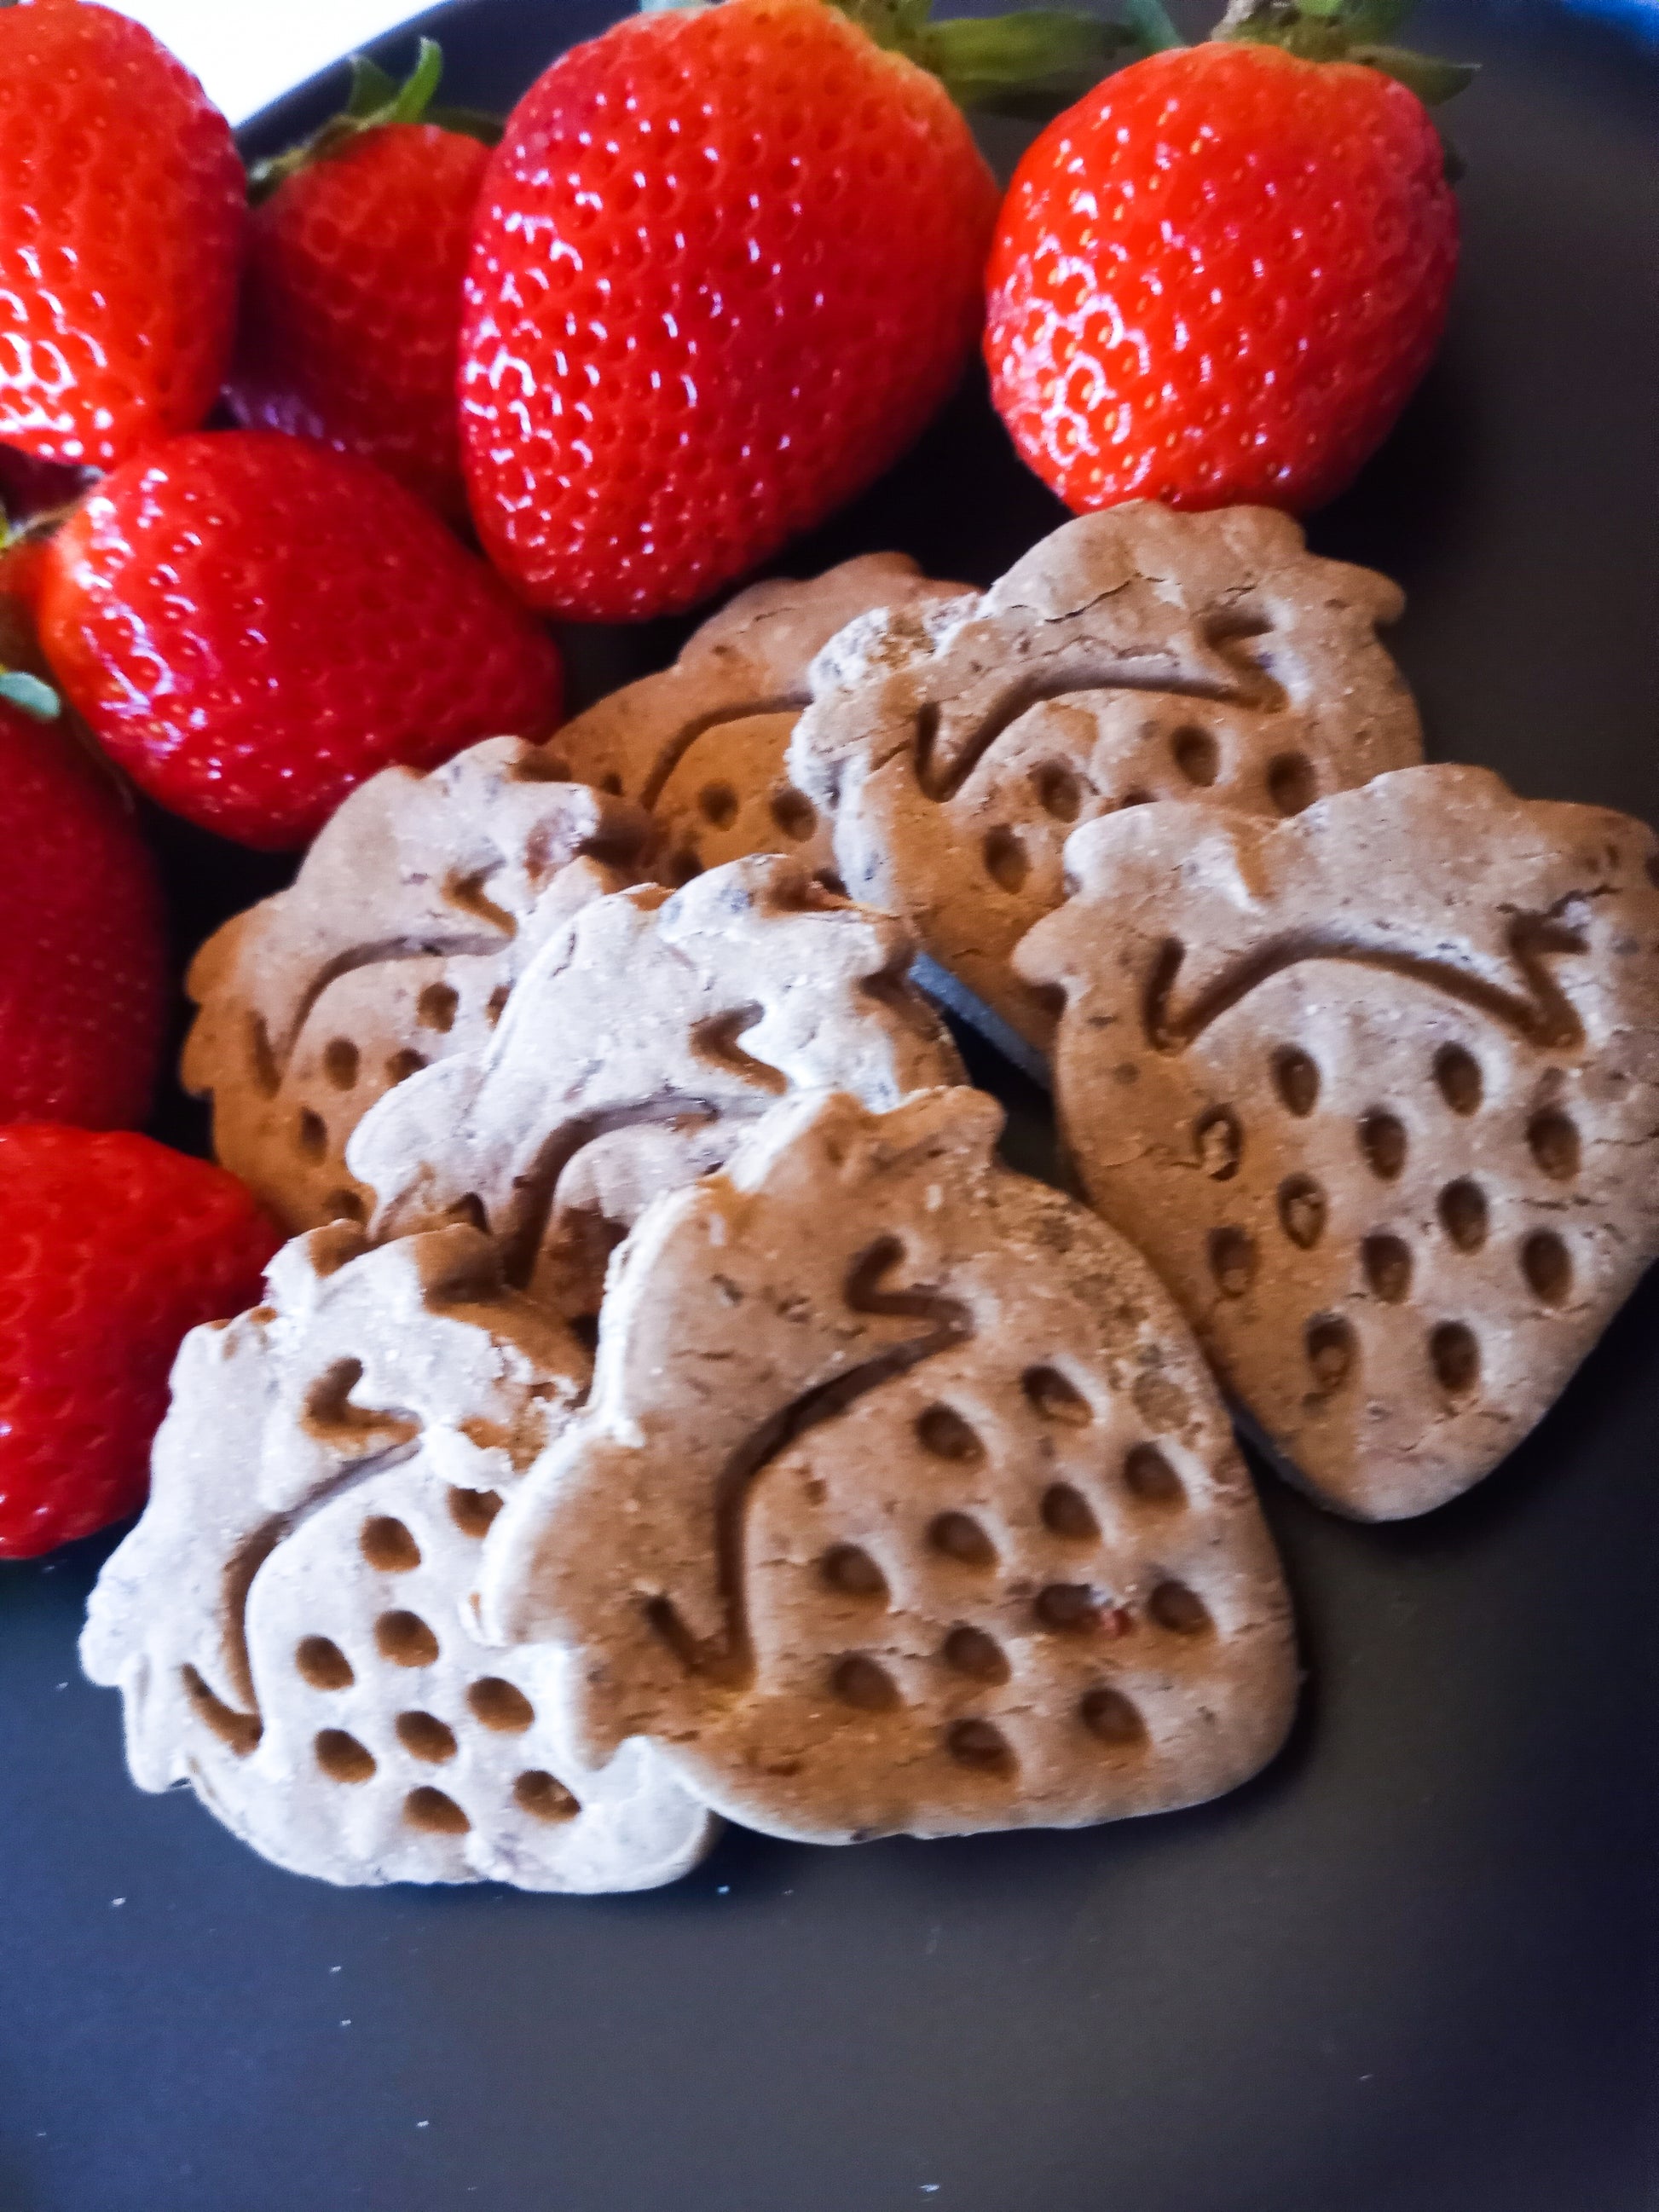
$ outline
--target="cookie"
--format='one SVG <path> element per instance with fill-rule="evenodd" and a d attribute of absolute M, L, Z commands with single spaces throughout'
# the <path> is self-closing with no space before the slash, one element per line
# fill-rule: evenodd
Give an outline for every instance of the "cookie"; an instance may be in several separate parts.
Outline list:
<path fill-rule="evenodd" d="M 186 985 L 199 1009 L 184 1054 L 183 1079 L 188 1089 L 212 1098 L 215 1152 L 290 1231 L 366 1215 L 368 1198 L 344 1166 L 345 1139 L 375 1099 L 422 1066 L 481 1044 L 499 1018 L 519 972 L 548 936 L 587 899 L 640 879 L 651 831 L 641 812 L 613 797 L 554 780 L 546 752 L 516 738 L 497 738 L 476 745 L 428 775 L 396 767 L 375 776 L 349 797 L 312 847 L 292 887 L 226 923 L 198 953 Z"/>
<path fill-rule="evenodd" d="M 453 1218 L 468 1219 L 502 1241 L 508 1278 L 573 1320 L 597 1314 L 608 1254 L 653 1196 L 717 1167 L 754 1121 L 793 1090 L 839 1088 L 884 1109 L 915 1090 L 962 1080 L 960 1063 L 935 1014 L 904 978 L 914 948 L 904 926 L 823 891 L 799 861 L 761 855 L 714 868 L 677 893 L 645 886 L 588 903 L 524 972 L 502 1024 L 482 1050 L 453 1058 L 399 1086 L 362 1121 L 349 1149 L 353 1176 L 378 1194 L 371 1226 L 376 1237 L 404 1235 Z"/>
<path fill-rule="evenodd" d="M 553 748 L 575 776 L 648 807 L 662 830 L 665 878 L 678 884 L 706 868 L 756 852 L 782 851 L 837 888 L 828 817 L 788 781 L 785 757 L 796 719 L 808 697 L 806 671 L 814 655 L 851 619 L 878 605 L 915 610 L 963 595 L 966 586 L 931 582 L 902 554 L 875 554 L 851 560 L 811 580 L 766 580 L 742 592 L 696 630 L 672 667 L 621 689 L 564 726 Z"/>
<path fill-rule="evenodd" d="M 1054 1067 L 1061 1129 L 1093 1205 L 1155 1261 L 1231 1389 L 1285 1465 L 1318 1498 L 1348 1513 L 1379 1520 L 1426 1511 L 1481 1478 L 1540 1419 L 1659 1248 L 1659 902 L 1653 834 L 1630 818 L 1589 806 L 1524 802 L 1485 769 L 1434 765 L 1390 775 L 1280 824 L 1171 805 L 1091 824 L 1067 845 L 1075 894 L 1019 948 L 1020 972 L 1066 997 Z"/>
<path fill-rule="evenodd" d="M 1146 1264 L 1072 1199 L 995 1164 L 1000 1109 L 981 1093 L 958 1087 L 876 1115 L 843 1095 L 781 1105 L 718 1175 L 659 1200 L 640 1222 L 611 1273 L 590 1410 L 544 1455 L 487 1539 L 479 1598 L 486 1633 L 515 1649 L 569 1648 L 570 1721 L 596 1764 L 644 1739 L 709 1804 L 760 1830 L 817 1842 L 1085 1823 L 1201 1801 L 1240 1783 L 1273 1753 L 1289 1725 L 1295 1674 L 1289 1613 L 1274 1556 L 1218 1398 L 1189 1334 Z"/>
<path fill-rule="evenodd" d="M 107 1562 L 92 1596 L 81 1655 L 92 1680 L 122 1690 L 132 1778 L 150 1791 L 185 1781 L 227 1826 L 277 1864 L 340 1884 L 495 1879 L 531 1889 L 594 1891 L 642 1887 L 674 1878 L 711 1840 L 709 1817 L 643 1745 L 593 1772 L 561 1731 L 558 1656 L 544 1650 L 495 1654 L 477 1642 L 468 1605 L 487 1528 L 538 1454 L 567 1422 L 588 1380 L 586 1353 L 558 1322 L 501 1286 L 486 1240 L 463 1228 L 368 1252 L 357 1229 L 340 1224 L 293 1243 L 272 1263 L 266 1307 L 186 1338 L 174 1372 L 173 1406 L 156 1442 L 151 1500 L 137 1527 Z"/>
<path fill-rule="evenodd" d="M 836 864 L 852 896 L 908 916 L 927 955 L 1027 1042 L 1041 1049 L 1052 1039 L 1053 1008 L 1011 969 L 1017 941 L 1063 896 L 1061 849 L 1077 824 L 1144 800 L 1182 797 L 1277 817 L 1297 812 L 1318 795 L 1420 759 L 1420 732 L 1412 698 L 1376 632 L 1401 611 L 1401 594 L 1381 575 L 1310 556 L 1296 523 L 1277 512 L 1243 507 L 1191 515 L 1137 501 L 1071 521 L 1035 548 L 988 592 L 933 609 L 897 609 L 851 623 L 814 662 L 811 701 L 791 741 L 790 772 L 814 805 L 834 819 Z"/>

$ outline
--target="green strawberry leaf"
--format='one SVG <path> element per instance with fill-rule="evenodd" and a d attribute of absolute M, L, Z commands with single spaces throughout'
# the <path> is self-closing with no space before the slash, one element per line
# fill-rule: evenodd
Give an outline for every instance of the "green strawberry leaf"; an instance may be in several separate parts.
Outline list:
<path fill-rule="evenodd" d="M 367 132 L 390 125 L 426 122 L 494 145 L 500 140 L 501 120 L 477 111 L 431 106 L 444 70 L 441 49 L 434 40 L 421 39 L 414 67 L 400 85 L 369 56 L 350 57 L 351 87 L 344 108 L 301 143 L 253 165 L 249 176 L 250 199 L 258 205 L 287 178 L 313 161 L 329 158 Z"/>
<path fill-rule="evenodd" d="M 498 145 L 503 135 L 504 123 L 501 117 L 483 111 L 456 106 L 439 106 L 429 108 L 424 119 L 430 125 L 461 136 L 471 137 L 489 147 Z"/>
<path fill-rule="evenodd" d="M 1116 66 L 1180 41 L 1159 0 L 1127 0 L 1125 22 L 1114 22 L 1078 9 L 1033 6 L 1000 16 L 930 20 L 931 0 L 831 0 L 881 47 L 899 52 L 939 77 L 960 106 L 1011 114 L 1046 117 L 1069 105 Z M 641 0 L 647 8 L 701 3 L 701 0 Z"/>
<path fill-rule="evenodd" d="M 358 53 L 349 59 L 352 77 L 351 91 L 343 113 L 353 120 L 377 119 L 381 112 L 398 98 L 397 82 L 370 57 Z"/>
<path fill-rule="evenodd" d="M 60 697 L 53 688 L 38 678 L 21 671 L 0 670 L 0 698 L 32 718 L 45 722 L 57 720 L 62 710 Z"/>
<path fill-rule="evenodd" d="M 1123 21 L 1111 21 L 1081 9 L 1030 6 L 1003 16 L 930 19 L 931 0 L 829 0 L 884 49 L 901 53 L 941 80 L 960 107 L 1045 120 L 1071 104 L 1119 65 L 1184 43 L 1159 0 L 1123 0 Z M 697 12 L 722 0 L 637 0 L 641 13 Z"/>
<path fill-rule="evenodd" d="M 1458 63 L 1395 47 L 1368 45 L 1352 46 L 1347 58 L 1376 69 L 1405 84 L 1426 106 L 1438 106 L 1464 90 L 1478 73 L 1478 65 Z"/>
<path fill-rule="evenodd" d="M 1032 102 L 1070 105 L 1119 61 L 1142 51 L 1132 29 L 1067 10 L 1034 9 L 999 17 L 950 19 L 926 26 L 917 36 L 911 57 L 938 76 L 961 107 L 1029 113 Z"/>
<path fill-rule="evenodd" d="M 1477 73 L 1477 67 L 1398 47 L 1390 38 L 1409 13 L 1413 0 L 1231 0 L 1212 35 L 1217 40 L 1274 45 L 1304 59 L 1318 62 L 1348 61 L 1374 68 L 1403 83 L 1426 106 L 1439 105 L 1463 90 Z"/>
<path fill-rule="evenodd" d="M 1139 40 L 1144 54 L 1178 48 L 1187 44 L 1175 27 L 1160 0 L 1125 0 L 1124 13 L 1127 24 Z"/>

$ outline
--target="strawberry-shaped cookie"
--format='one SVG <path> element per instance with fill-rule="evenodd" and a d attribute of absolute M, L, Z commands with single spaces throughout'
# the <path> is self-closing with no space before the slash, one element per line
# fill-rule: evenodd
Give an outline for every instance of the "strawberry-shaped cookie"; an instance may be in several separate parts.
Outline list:
<path fill-rule="evenodd" d="M 446 513 L 464 513 L 455 401 L 461 286 L 488 149 L 444 112 L 428 109 L 442 68 L 439 47 L 423 40 L 415 71 L 399 88 L 360 56 L 349 106 L 305 144 L 256 168 L 248 263 L 228 401 L 243 423 L 306 434 L 375 461 Z"/>
<path fill-rule="evenodd" d="M 997 1107 L 962 1087 L 873 1115 L 846 1097 L 800 1100 L 769 1116 L 721 1174 L 657 1202 L 622 1249 L 608 1285 L 592 1402 L 520 1486 L 487 1537 L 481 1595 L 485 1632 L 531 1652 L 550 1644 L 580 1655 L 560 1680 L 579 1743 L 594 1761 L 624 1756 L 641 1736 L 706 1801 L 760 1829 L 817 1841 L 1084 1823 L 1200 1801 L 1243 1781 L 1277 1749 L 1292 1712 L 1296 1668 L 1285 1594 L 1250 1486 L 1198 1349 L 1145 1261 L 1069 1198 L 996 1165 Z"/>
<path fill-rule="evenodd" d="M 809 696 L 808 669 L 817 653 L 855 617 L 881 608 L 913 615 L 963 596 L 966 587 L 926 580 L 904 555 L 871 554 L 850 560 L 812 580 L 773 579 L 748 587 L 700 626 L 670 667 L 624 686 L 562 726 L 555 752 L 573 775 L 650 808 L 662 837 L 661 872 L 672 883 L 686 882 L 702 870 L 753 853 L 780 850 L 802 860 L 824 880 L 836 877 L 830 816 L 791 782 L 787 764 L 789 741 Z"/>
<path fill-rule="evenodd" d="M 509 1277 L 574 1320 L 591 1322 L 599 1309 L 608 1255 L 653 1197 L 719 1165 L 757 1121 L 787 1094 L 836 1089 L 884 1109 L 915 1091 L 961 1080 L 961 1066 L 942 1025 L 906 978 L 915 945 L 902 924 L 823 891 L 794 860 L 761 854 L 713 869 L 673 896 L 654 885 L 590 900 L 522 971 L 498 1031 L 399 1086 L 363 1118 L 347 1149 L 352 1176 L 379 1197 L 370 1225 L 376 1236 L 403 1235 L 457 1218 L 472 1221 L 504 1242 Z"/>
<path fill-rule="evenodd" d="M 1324 1502 L 1370 1519 L 1428 1510 L 1482 1477 L 1541 1417 L 1659 1249 L 1659 847 L 1643 824 L 1596 807 L 1522 801 L 1487 770 L 1435 765 L 1386 775 L 1280 823 L 1167 805 L 1089 825 L 1066 848 L 1075 893 L 1024 940 L 1017 962 L 1027 981 L 1064 994 L 1054 1073 L 1062 1129 L 1093 1205 L 1157 1262 L 1231 1391 L 1288 1468 Z"/>
<path fill-rule="evenodd" d="M 996 404 L 1024 459 L 1076 511 L 1141 496 L 1193 508 L 1257 502 L 1304 513 L 1340 492 L 1387 433 L 1432 357 L 1444 325 L 1458 250 L 1458 220 L 1442 143 L 1424 104 L 1456 91 L 1471 72 L 1376 42 L 1406 10 L 1360 0 L 1237 0 L 1213 40 L 1155 53 L 1121 71 L 1050 125 L 1023 158 L 1006 197 L 990 260 L 985 349 Z"/>
<path fill-rule="evenodd" d="M 367 1216 L 373 1195 L 345 1167 L 346 1142 L 367 1111 L 392 1087 L 441 1059 L 483 1049 L 523 970 L 584 902 L 639 879 L 650 827 L 638 809 L 596 789 L 562 781 L 558 764 L 534 744 L 503 738 L 473 746 L 427 775 L 404 767 L 385 770 L 349 796 L 319 836 L 289 887 L 226 923 L 196 955 L 186 984 L 199 1009 L 182 1061 L 185 1086 L 212 1099 L 215 1152 L 291 1230 Z"/>
<path fill-rule="evenodd" d="M 46 460 L 110 469 L 146 441 L 198 425 L 216 398 L 232 340 L 246 220 L 246 179 L 228 125 L 190 74 L 140 23 L 93 0 L 36 0 L 0 9 L 0 289 L 6 307 L 0 342 L 0 441 Z"/>
<path fill-rule="evenodd" d="M 1147 501 L 1072 521 L 1036 546 L 988 591 L 933 605 L 900 606 L 854 623 L 823 649 L 811 669 L 812 702 L 797 724 L 788 757 L 795 784 L 833 820 L 836 863 L 852 896 L 907 916 L 942 975 L 929 980 L 943 994 L 960 985 L 969 1019 L 988 1007 L 1027 1045 L 1045 1048 L 1053 1031 L 1053 1007 L 1013 972 L 1011 956 L 1026 930 L 1064 896 L 1063 849 L 1073 826 L 1113 811 L 1174 796 L 1274 817 L 1292 815 L 1321 794 L 1420 758 L 1419 721 L 1410 694 L 1376 633 L 1401 611 L 1398 588 L 1376 573 L 1312 556 L 1294 522 L 1266 507 L 1186 517 Z"/>
<path fill-rule="evenodd" d="M 283 849 L 307 842 L 351 789 L 387 764 L 431 768 L 479 738 L 544 735 L 558 718 L 561 665 L 552 641 L 415 495 L 368 462 L 269 431 L 229 431 L 167 441 L 113 472 L 87 495 L 46 549 L 39 598 L 40 640 L 58 681 L 101 743 L 149 795 L 194 822 L 255 848 Z"/>
<path fill-rule="evenodd" d="M 157 1440 L 152 1500 L 139 1526 L 108 1562 L 92 1597 L 81 1654 L 89 1675 L 124 1692 L 129 1765 L 140 1788 L 159 1790 L 185 1781 L 235 1833 L 283 1866 L 343 1884 L 495 1879 L 531 1889 L 586 1891 L 644 1887 L 684 1872 L 712 1839 L 711 1817 L 641 1745 L 594 1773 L 574 1753 L 559 1723 L 556 1656 L 484 1650 L 467 1604 L 485 1531 L 536 1455 L 565 1425 L 588 1380 L 587 1353 L 556 1322 L 502 1289 L 483 1239 L 464 1227 L 365 1255 L 360 1233 L 343 1225 L 295 1241 L 270 1267 L 265 1303 L 225 1326 L 192 1334 L 178 1359 L 172 1409 Z"/>

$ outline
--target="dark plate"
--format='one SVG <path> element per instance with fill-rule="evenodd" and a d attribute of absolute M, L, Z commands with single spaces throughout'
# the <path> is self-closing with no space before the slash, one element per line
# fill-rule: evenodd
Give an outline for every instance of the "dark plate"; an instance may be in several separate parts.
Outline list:
<path fill-rule="evenodd" d="M 108 1543 L 0 1574 L 0 2208 L 27 2212 L 1636 2212 L 1659 2203 L 1654 2108 L 1659 1762 L 1655 1760 L 1659 1283 L 1650 1279 L 1540 1431 L 1479 1493 L 1417 1525 L 1374 1531 L 1334 1522 L 1269 1480 L 1266 1497 L 1295 1585 L 1311 1680 L 1291 1747 L 1258 1782 L 1212 1808 L 1085 1833 L 818 1851 L 732 1834 L 707 1867 L 669 1892 L 615 1901 L 547 1901 L 503 1891 L 338 1893 L 267 1868 L 184 1796 L 140 1797 L 124 1778 L 118 1700 L 82 1683 L 73 1652 L 84 1594 Z M 1523 3 L 1426 8 L 1419 42 L 1487 64 L 1455 125 L 1468 160 L 1465 266 L 1446 351 L 1396 436 L 1313 540 L 1401 577 L 1412 604 L 1398 642 L 1437 753 L 1494 763 L 1523 790 L 1659 813 L 1653 121 L 1659 58 L 1634 27 Z M 884 485 L 791 556 L 803 573 L 857 550 L 898 544 L 937 572 L 986 582 L 1060 516 L 1008 453 L 976 385 Z M 452 98 L 504 106 L 561 46 L 600 27 L 605 6 L 466 0 L 424 19 L 445 40 Z M 262 863 L 168 830 L 181 941 L 268 884 Z M 661 663 L 677 635 L 668 627 L 574 641 L 586 689 Z M 338 85 L 310 85 L 249 127 L 261 151 L 322 114 Z"/>

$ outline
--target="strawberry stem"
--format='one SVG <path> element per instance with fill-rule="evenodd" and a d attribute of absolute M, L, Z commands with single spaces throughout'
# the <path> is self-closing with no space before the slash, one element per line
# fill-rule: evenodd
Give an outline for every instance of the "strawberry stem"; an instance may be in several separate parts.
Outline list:
<path fill-rule="evenodd" d="M 883 48 L 897 52 L 939 77 L 960 106 L 1015 114 L 1049 114 L 1069 104 L 1114 68 L 1178 40 L 1158 0 L 1129 0 L 1127 22 L 1113 22 L 1070 9 L 1029 8 L 996 17 L 930 20 L 931 0 L 831 0 Z"/>
<path fill-rule="evenodd" d="M 250 198 L 258 205 L 287 178 L 316 161 L 327 159 L 368 132 L 387 125 L 425 123 L 495 145 L 503 128 L 499 118 L 477 111 L 432 106 L 444 70 L 442 50 L 435 40 L 422 38 L 412 70 L 401 84 L 369 56 L 360 54 L 350 57 L 351 88 L 344 108 L 301 143 L 253 165 L 249 179 Z"/>
<path fill-rule="evenodd" d="M 1231 0 L 1212 34 L 1217 40 L 1273 45 L 1310 61 L 1346 61 L 1370 66 L 1401 82 L 1428 106 L 1442 104 L 1463 90 L 1477 73 L 1477 67 L 1420 53 L 1393 45 L 1390 36 L 1410 12 L 1412 0 Z"/>
<path fill-rule="evenodd" d="M 1113 22 L 1079 9 L 1030 6 L 1001 16 L 930 20 L 931 0 L 827 0 L 884 50 L 898 52 L 940 79 L 959 106 L 1045 119 L 1071 104 L 1116 66 L 1182 43 L 1159 0 L 1126 0 L 1124 22 Z M 637 0 L 641 13 L 697 12 L 721 0 Z"/>

